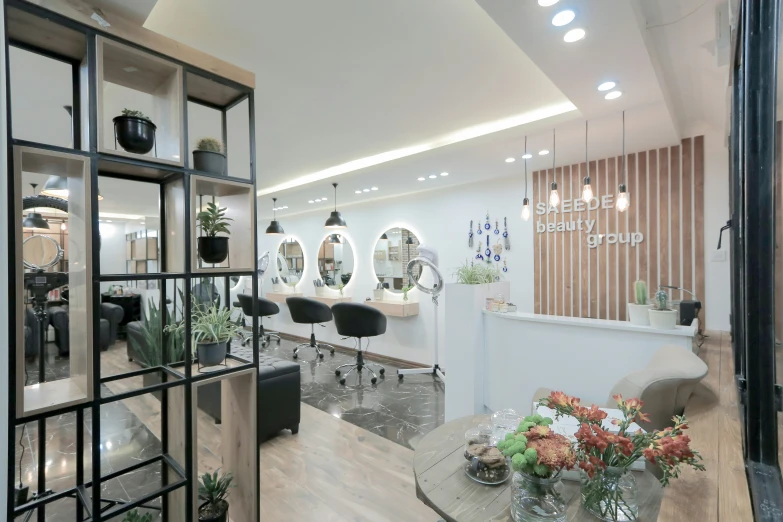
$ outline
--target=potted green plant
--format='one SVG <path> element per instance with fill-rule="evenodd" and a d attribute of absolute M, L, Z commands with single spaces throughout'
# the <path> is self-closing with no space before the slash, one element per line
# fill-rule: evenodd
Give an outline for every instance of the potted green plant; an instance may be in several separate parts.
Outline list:
<path fill-rule="evenodd" d="M 122 522 L 152 522 L 153 518 L 151 514 L 148 513 L 140 514 L 137 509 L 132 509 L 134 510 L 129 511 L 122 520 Z"/>
<path fill-rule="evenodd" d="M 197 143 L 196 148 L 193 152 L 194 168 L 196 170 L 217 174 L 223 176 L 227 175 L 226 166 L 226 157 L 223 152 L 224 148 L 222 142 L 214 138 L 206 137 L 200 139 Z"/>
<path fill-rule="evenodd" d="M 473 264 L 469 264 L 466 260 L 465 264 L 456 269 L 455 275 L 458 284 L 477 285 L 494 283 L 499 281 L 501 276 L 498 269 L 486 264 L 481 263 Z"/>
<path fill-rule="evenodd" d="M 645 281 L 638 280 L 634 282 L 635 303 L 628 303 L 628 313 L 631 324 L 643 326 L 649 326 L 650 322 L 648 312 L 649 309 L 647 287 Z"/>
<path fill-rule="evenodd" d="M 203 236 L 198 238 L 198 253 L 203 261 L 214 264 L 221 263 L 228 257 L 228 242 L 229 238 L 224 236 L 218 237 L 217 234 L 221 233 L 230 235 L 229 222 L 233 219 L 225 217 L 226 208 L 221 208 L 210 201 L 207 205 L 207 210 L 199 212 L 197 217 Z"/>
<path fill-rule="evenodd" d="M 233 477 L 231 473 L 219 474 L 217 469 L 213 474 L 207 472 L 199 478 L 198 496 L 199 500 L 204 502 L 198 506 L 198 520 L 212 522 L 227 522 L 228 518 L 229 504 L 226 499 L 228 497 L 230 488 L 234 487 L 232 483 Z"/>
<path fill-rule="evenodd" d="M 125 151 L 137 154 L 146 154 L 155 146 L 155 135 L 156 127 L 149 118 L 140 111 L 125 108 L 120 116 L 113 118 L 115 134 L 117 141 Z"/>
<path fill-rule="evenodd" d="M 648 309 L 650 324 L 653 328 L 662 329 L 675 329 L 677 322 L 678 311 L 668 308 L 668 293 L 662 289 L 659 289 L 655 295 L 655 299 L 656 307 Z"/>
<path fill-rule="evenodd" d="M 343 292 L 345 285 L 346 284 L 340 283 L 338 286 L 340 297 L 344 297 L 344 293 Z"/>
<path fill-rule="evenodd" d="M 231 310 L 227 308 L 221 308 L 218 302 L 207 306 L 194 303 L 192 310 L 192 318 L 191 331 L 193 342 L 193 351 L 201 366 L 213 366 L 223 363 L 226 357 L 228 343 L 237 332 L 241 329 L 241 325 L 231 321 Z M 175 332 L 184 331 L 185 326 L 184 322 L 165 326 L 164 331 L 169 332 Z"/>
<path fill-rule="evenodd" d="M 408 293 L 412 288 L 413 290 L 413 286 L 406 286 L 402 288 L 403 294 L 403 301 L 408 301 Z"/>

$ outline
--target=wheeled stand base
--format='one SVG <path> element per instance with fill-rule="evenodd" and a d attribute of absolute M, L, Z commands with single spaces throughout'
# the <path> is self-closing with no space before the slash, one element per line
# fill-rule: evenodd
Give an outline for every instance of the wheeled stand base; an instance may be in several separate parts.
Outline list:
<path fill-rule="evenodd" d="M 442 382 L 446 383 L 445 374 L 441 369 L 437 363 L 433 367 L 425 368 L 401 369 L 397 370 L 398 379 L 402 381 L 405 375 L 422 374 L 430 374 L 439 378 Z"/>
<path fill-rule="evenodd" d="M 323 360 L 324 354 L 322 353 L 321 348 L 328 349 L 332 355 L 336 349 L 331 345 L 324 343 L 317 343 L 314 334 L 314 325 L 312 325 L 311 335 L 309 343 L 304 343 L 300 344 L 294 348 L 293 354 L 293 358 L 297 359 L 300 348 L 309 347 L 314 348 L 318 357 Z M 279 345 L 279 339 L 278 342 Z"/>
<path fill-rule="evenodd" d="M 342 385 L 345 385 L 346 381 L 346 377 L 356 370 L 358 374 L 361 374 L 362 370 L 366 369 L 372 374 L 371 383 L 376 384 L 378 379 L 378 375 L 369 366 L 377 366 L 379 369 L 379 373 L 382 377 L 385 373 L 385 368 L 381 365 L 377 363 L 368 363 L 364 361 L 363 353 L 361 349 L 361 338 L 359 338 L 359 344 L 355 363 L 350 363 L 339 366 L 335 371 L 336 376 L 341 377 L 338 382 Z M 341 369 L 347 367 L 351 368 L 345 374 L 341 376 Z"/>

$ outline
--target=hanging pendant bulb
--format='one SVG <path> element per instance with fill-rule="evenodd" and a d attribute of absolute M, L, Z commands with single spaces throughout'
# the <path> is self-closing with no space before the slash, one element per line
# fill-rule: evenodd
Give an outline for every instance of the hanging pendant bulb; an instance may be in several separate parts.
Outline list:
<path fill-rule="evenodd" d="M 337 210 L 337 183 L 333 183 L 334 190 L 335 196 L 335 210 L 331 212 L 330 217 L 326 221 L 324 227 L 330 229 L 340 229 L 347 228 L 347 224 L 340 214 Z"/>
<path fill-rule="evenodd" d="M 589 170 L 588 147 L 588 123 L 586 120 L 585 127 L 585 162 L 587 173 L 583 180 L 582 198 L 585 203 L 589 203 L 593 199 L 594 195 L 592 190 Z"/>
<path fill-rule="evenodd" d="M 276 204 L 277 198 L 273 198 L 273 219 L 270 223 L 265 232 L 268 235 L 284 235 L 284 229 L 276 219 L 276 210 L 277 206 Z"/>
<path fill-rule="evenodd" d="M 560 204 L 560 199 L 557 188 L 557 184 L 554 178 L 556 171 L 555 164 L 556 166 L 556 138 L 555 131 L 553 128 L 553 148 L 552 152 L 553 166 L 552 170 L 553 174 L 553 180 L 551 184 L 549 199 L 549 205 L 552 207 L 556 207 Z"/>
<path fill-rule="evenodd" d="M 626 165 L 625 142 L 625 110 L 622 113 L 622 160 L 621 179 L 622 181 L 619 186 L 618 195 L 616 206 L 619 212 L 624 212 L 629 208 L 630 204 L 625 183 L 626 175 Z"/>
<path fill-rule="evenodd" d="M 528 198 L 524 198 L 521 216 L 524 221 L 528 221 L 530 217 L 530 213 L 529 200 Z"/>

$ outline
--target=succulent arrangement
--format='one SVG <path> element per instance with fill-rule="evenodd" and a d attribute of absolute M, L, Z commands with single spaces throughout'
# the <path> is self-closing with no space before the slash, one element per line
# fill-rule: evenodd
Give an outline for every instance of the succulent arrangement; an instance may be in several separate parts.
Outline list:
<path fill-rule="evenodd" d="M 221 208 L 211 202 L 208 202 L 206 211 L 202 211 L 198 213 L 197 218 L 201 229 L 206 237 L 216 237 L 218 233 L 230 234 L 229 223 L 233 219 L 225 217 L 225 212 L 228 208 Z"/>
<path fill-rule="evenodd" d="M 547 478 L 555 476 L 563 469 L 570 469 L 576 464 L 577 458 L 570 441 L 565 437 L 552 431 L 549 426 L 553 423 L 553 419 L 544 417 L 539 414 L 535 414 L 523 418 L 515 432 L 506 435 L 506 439 L 498 443 L 497 447 L 505 456 L 511 458 L 513 470 L 532 476 Z"/>
<path fill-rule="evenodd" d="M 137 509 L 133 509 L 125 515 L 121 522 L 152 522 L 153 518 L 150 513 L 140 514 Z"/>
<path fill-rule="evenodd" d="M 199 480 L 198 495 L 199 500 L 203 502 L 199 507 L 199 520 L 210 520 L 219 518 L 228 511 L 228 503 L 226 500 L 229 494 L 229 489 L 233 487 L 232 483 L 233 477 L 231 473 L 219 474 L 219 469 L 211 474 L 208 472 L 201 476 Z"/>
<path fill-rule="evenodd" d="M 200 139 L 197 143 L 196 148 L 197 150 L 210 152 L 221 153 L 223 152 L 223 145 L 221 141 L 214 138 L 206 137 Z"/>
<path fill-rule="evenodd" d="M 640 280 L 636 280 L 634 284 L 635 296 L 635 303 L 638 305 L 646 305 L 648 300 L 648 294 L 647 287 L 645 282 Z"/>
<path fill-rule="evenodd" d="M 484 284 L 496 282 L 500 279 L 501 275 L 498 269 L 489 265 L 481 263 L 476 264 L 472 264 L 466 261 L 465 264 L 458 268 L 454 274 L 459 284 Z"/>
<path fill-rule="evenodd" d="M 149 117 L 142 112 L 141 111 L 124 108 L 121 113 L 123 116 L 139 118 L 147 121 L 151 121 Z"/>
<path fill-rule="evenodd" d="M 655 298 L 656 306 L 658 311 L 665 311 L 669 310 L 668 305 L 668 294 L 664 289 L 660 289 L 655 293 Z"/>

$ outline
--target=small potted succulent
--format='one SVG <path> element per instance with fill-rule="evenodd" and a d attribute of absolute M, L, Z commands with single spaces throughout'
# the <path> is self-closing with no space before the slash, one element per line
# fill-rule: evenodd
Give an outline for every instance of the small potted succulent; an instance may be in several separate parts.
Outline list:
<path fill-rule="evenodd" d="M 406 286 L 402 288 L 403 294 L 403 301 L 408 301 L 408 292 L 414 288 L 413 286 Z"/>
<path fill-rule="evenodd" d="M 341 282 L 338 286 L 339 293 L 340 297 L 344 297 L 344 293 L 343 291 L 346 285 Z"/>
<path fill-rule="evenodd" d="M 194 301 L 192 316 L 191 332 L 193 340 L 193 351 L 201 366 L 213 366 L 223 363 L 226 357 L 228 343 L 241 329 L 241 325 L 231 320 L 232 310 L 220 307 L 219 302 L 210 304 L 211 306 L 200 305 Z M 164 327 L 164 332 L 171 333 L 177 333 L 184 331 L 185 325 L 183 321 Z"/>
<path fill-rule="evenodd" d="M 153 518 L 151 514 L 147 513 L 143 514 L 140 514 L 137 509 L 133 509 L 125 515 L 121 522 L 152 522 Z"/>
<path fill-rule="evenodd" d="M 678 311 L 668 308 L 668 293 L 662 289 L 659 289 L 655 295 L 655 299 L 656 307 L 648 310 L 650 323 L 653 328 L 662 329 L 675 329 L 677 322 Z"/>
<path fill-rule="evenodd" d="M 634 282 L 635 299 L 635 303 L 628 303 L 628 313 L 631 324 L 642 326 L 650 326 L 650 321 L 648 311 L 650 307 L 648 303 L 648 296 L 646 282 L 639 280 Z"/>
<path fill-rule="evenodd" d="M 229 494 L 229 489 L 233 487 L 232 483 L 233 477 L 231 473 L 219 474 L 217 469 L 213 474 L 207 472 L 199 478 L 198 496 L 199 500 L 203 502 L 198 506 L 198 520 L 212 522 L 227 522 L 229 519 L 228 514 L 229 508 L 229 504 L 226 499 Z"/>
<path fill-rule="evenodd" d="M 221 208 L 209 201 L 206 210 L 198 213 L 197 218 L 201 229 L 204 235 L 198 238 L 198 253 L 203 261 L 214 264 L 221 263 L 228 257 L 228 237 L 217 237 L 218 233 L 230 234 L 229 223 L 232 219 L 225 217 L 226 208 Z"/>
<path fill-rule="evenodd" d="M 113 118 L 115 134 L 117 141 L 125 151 L 137 154 L 146 154 L 154 147 L 156 126 L 151 122 L 150 118 L 145 115 L 140 111 L 127 109 L 124 108 L 121 115 Z"/>
<path fill-rule="evenodd" d="M 194 169 L 197 170 L 217 174 L 223 176 L 227 175 L 226 166 L 226 157 L 223 152 L 224 148 L 222 142 L 214 138 L 205 137 L 200 139 L 197 143 L 196 150 L 193 151 Z"/>

